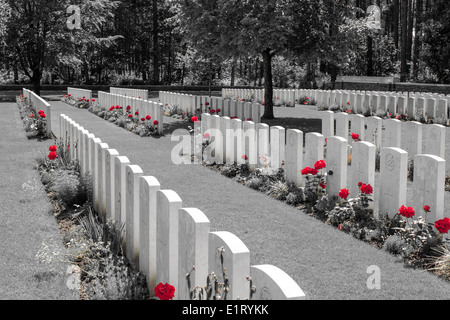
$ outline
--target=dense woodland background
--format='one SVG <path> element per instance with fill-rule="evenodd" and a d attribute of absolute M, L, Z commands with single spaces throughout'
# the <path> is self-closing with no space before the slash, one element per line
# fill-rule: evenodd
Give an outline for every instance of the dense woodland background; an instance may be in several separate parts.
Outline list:
<path fill-rule="evenodd" d="M 119 1 L 97 0 L 0 0 L 0 83 L 32 83 L 37 92 L 40 84 L 181 85 L 244 85 L 259 86 L 272 84 L 278 87 L 330 88 L 338 75 L 394 76 L 404 81 L 450 84 L 450 0 L 444 0 L 235 0 L 137 0 Z M 379 29 L 368 28 L 366 8 L 374 4 L 381 8 L 381 23 Z M 69 29 L 67 22 L 71 14 L 66 11 L 71 4 L 81 7 L 81 29 Z"/>

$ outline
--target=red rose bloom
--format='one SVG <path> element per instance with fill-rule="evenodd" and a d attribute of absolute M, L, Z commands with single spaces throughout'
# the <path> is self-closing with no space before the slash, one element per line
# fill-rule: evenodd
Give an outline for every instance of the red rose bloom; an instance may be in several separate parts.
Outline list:
<path fill-rule="evenodd" d="M 221 111 L 221 109 L 216 109 L 216 113 L 220 113 Z"/>
<path fill-rule="evenodd" d="M 55 145 L 53 145 L 49 147 L 49 151 L 54 152 L 58 151 L 57 150 L 57 146 Z"/>
<path fill-rule="evenodd" d="M 130 114 L 129 113 L 128 118 L 132 118 L 133 116 L 134 115 Z"/>
<path fill-rule="evenodd" d="M 193 121 L 194 123 L 199 121 L 197 116 L 193 116 L 191 119 L 192 123 Z"/>
<path fill-rule="evenodd" d="M 143 123 L 146 119 L 145 118 L 141 118 L 141 120 Z"/>
<path fill-rule="evenodd" d="M 309 167 L 305 167 L 305 168 L 301 170 L 301 174 L 304 175 L 310 174 L 312 169 Z"/>
<path fill-rule="evenodd" d="M 136 110 L 135 115 L 138 116 L 139 114 L 138 110 L 137 112 Z"/>
<path fill-rule="evenodd" d="M 359 135 L 355 133 L 352 133 L 351 135 L 352 139 L 357 140 L 359 139 Z"/>
<path fill-rule="evenodd" d="M 126 110 L 130 110 L 131 108 L 131 106 L 127 106 L 126 109 Z"/>
<path fill-rule="evenodd" d="M 341 199 L 346 199 L 349 195 L 349 190 L 345 188 L 343 189 L 341 189 L 339 193 L 340 194 L 338 194 Z"/>
<path fill-rule="evenodd" d="M 159 124 L 157 120 L 154 120 L 153 124 L 156 125 L 158 125 Z"/>
<path fill-rule="evenodd" d="M 314 166 L 315 169 L 318 170 L 322 169 L 326 167 L 326 164 L 324 160 L 320 160 L 316 162 Z"/>
<path fill-rule="evenodd" d="M 51 151 L 48 156 L 49 159 L 52 160 L 56 159 L 57 157 L 57 153 L 53 151 Z"/>
<path fill-rule="evenodd" d="M 155 288 L 154 291 L 155 292 L 155 296 L 161 300 L 170 300 L 174 297 L 175 289 L 174 287 L 166 283 L 166 284 L 159 283 Z"/>
<path fill-rule="evenodd" d="M 31 114 L 30 117 L 32 117 L 32 118 L 36 116 L 33 114 Z"/>
<path fill-rule="evenodd" d="M 146 118 L 146 120 L 151 120 L 151 116 L 149 115 L 147 115 Z"/>
<path fill-rule="evenodd" d="M 216 111 L 213 109 L 212 108 L 209 112 L 211 113 L 209 114 L 214 114 Z"/>
<path fill-rule="evenodd" d="M 450 229 L 450 219 L 446 217 L 443 219 L 437 220 L 435 223 L 435 228 L 441 233 L 448 233 L 448 232 Z"/>
<path fill-rule="evenodd" d="M 326 184 L 323 182 L 322 181 L 319 185 L 322 189 L 326 189 Z"/>
<path fill-rule="evenodd" d="M 46 118 L 46 117 L 45 113 L 41 113 L 40 115 L 42 118 Z"/>
<path fill-rule="evenodd" d="M 372 194 L 373 192 L 373 188 L 369 183 L 368 185 L 362 184 L 361 188 L 360 189 L 362 193 L 368 194 Z"/>
<path fill-rule="evenodd" d="M 209 106 L 209 102 L 205 102 L 205 106 Z"/>
<path fill-rule="evenodd" d="M 249 118 L 245 121 L 253 121 L 251 120 L 253 119 Z"/>
<path fill-rule="evenodd" d="M 400 215 L 404 217 L 409 218 L 413 217 L 415 214 L 415 212 L 413 208 L 411 207 L 405 207 L 403 204 L 399 209 L 399 215 Z"/>
<path fill-rule="evenodd" d="M 114 108 L 119 109 L 120 109 L 122 108 L 118 105 Z"/>
<path fill-rule="evenodd" d="M 431 208 L 429 207 L 431 206 L 425 205 L 423 208 L 425 212 L 429 212 Z"/>
<path fill-rule="evenodd" d="M 248 157 L 246 155 L 242 155 L 241 158 L 244 160 L 248 160 Z"/>
<path fill-rule="evenodd" d="M 210 138 L 210 134 L 206 133 L 203 135 L 204 140 L 205 139 L 209 139 Z"/>

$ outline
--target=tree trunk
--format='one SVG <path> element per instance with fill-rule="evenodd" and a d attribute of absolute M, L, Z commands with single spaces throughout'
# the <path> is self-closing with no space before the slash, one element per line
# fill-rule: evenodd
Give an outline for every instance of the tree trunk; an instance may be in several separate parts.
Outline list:
<path fill-rule="evenodd" d="M 402 82 L 406 82 L 408 73 L 407 64 L 407 22 L 408 4 L 408 0 L 402 0 L 401 7 L 401 62 L 401 68 L 400 81 Z"/>
<path fill-rule="evenodd" d="M 236 62 L 233 58 L 231 72 L 231 77 L 230 86 L 233 87 L 235 86 L 235 76 L 236 66 Z"/>
<path fill-rule="evenodd" d="M 158 85 L 160 76 L 159 71 L 159 54 L 158 35 L 159 37 L 158 30 L 158 9 L 157 0 L 152 0 L 153 18 L 153 83 L 154 85 Z"/>
<path fill-rule="evenodd" d="M 393 9 L 394 7 L 393 14 L 393 24 L 394 40 L 395 46 L 398 51 L 399 47 L 399 25 L 398 21 L 399 13 L 399 0 L 394 0 Z M 396 54 L 395 60 L 398 60 L 398 54 Z"/>
<path fill-rule="evenodd" d="M 373 38 L 369 35 L 367 38 L 367 76 L 372 76 L 374 75 L 373 64 Z"/>
<path fill-rule="evenodd" d="M 33 87 L 33 91 L 36 95 L 40 96 L 41 94 L 41 74 L 40 70 L 36 69 L 34 71 L 33 69 L 33 74 L 31 78 L 31 80 Z"/>
<path fill-rule="evenodd" d="M 270 49 L 267 49 L 262 52 L 263 61 L 264 65 L 264 87 L 265 91 L 264 104 L 264 114 L 262 119 L 274 119 L 273 106 L 273 90 L 272 67 L 272 56 L 270 53 Z"/>
<path fill-rule="evenodd" d="M 422 15 L 423 5 L 423 0 L 416 0 L 415 13 L 415 29 L 414 42 L 412 58 L 413 72 L 413 77 L 416 82 L 418 78 L 419 58 L 421 46 L 421 40 L 420 36 L 421 30 Z"/>

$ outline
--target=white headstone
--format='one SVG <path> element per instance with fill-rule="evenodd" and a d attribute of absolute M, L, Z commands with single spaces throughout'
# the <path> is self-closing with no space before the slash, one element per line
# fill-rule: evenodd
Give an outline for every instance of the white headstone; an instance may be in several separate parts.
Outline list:
<path fill-rule="evenodd" d="M 179 210 L 179 260 L 178 258 L 179 268 L 178 273 L 179 277 L 178 284 L 178 292 L 180 300 L 192 300 L 191 293 L 196 286 L 205 286 L 208 273 L 208 249 L 210 226 L 210 221 L 203 212 L 195 208 L 183 208 Z M 189 274 L 189 283 L 186 275 Z"/>
<path fill-rule="evenodd" d="M 243 300 L 249 298 L 249 284 L 247 278 L 250 274 L 250 252 L 244 243 L 236 236 L 229 232 L 209 232 L 209 265 L 208 274 L 214 273 L 217 277 L 219 282 L 224 283 L 223 272 L 224 268 L 230 285 L 230 289 L 226 296 L 227 300 Z"/>
<path fill-rule="evenodd" d="M 413 197 L 413 207 L 417 213 L 423 213 L 422 207 L 426 205 L 430 206 L 430 213 L 427 214 L 427 222 L 434 223 L 436 220 L 443 219 L 445 215 L 444 206 L 445 180 L 445 160 L 435 155 L 422 154 L 414 157 Z"/>
<path fill-rule="evenodd" d="M 178 289 L 178 268 L 179 222 L 179 210 L 182 206 L 182 201 L 176 192 L 169 190 L 161 190 L 157 192 L 157 241 L 156 250 L 157 254 L 156 267 L 156 283 L 168 283 Z M 178 293 L 176 289 L 175 292 L 174 300 L 178 300 Z"/>
<path fill-rule="evenodd" d="M 305 294 L 294 280 L 290 276 L 280 269 L 271 265 L 259 265 L 250 267 L 250 275 L 252 284 L 255 288 L 255 291 L 252 296 L 251 300 L 305 300 Z"/>
<path fill-rule="evenodd" d="M 408 153 L 401 148 L 381 148 L 380 165 L 380 183 L 378 201 L 379 202 L 378 211 L 381 215 L 387 213 L 392 218 L 397 213 L 399 208 L 406 203 L 407 183 L 408 159 Z"/>
<path fill-rule="evenodd" d="M 139 270 L 145 274 L 150 294 L 157 284 L 156 281 L 156 261 L 157 257 L 156 253 L 157 233 L 156 223 L 157 215 L 157 193 L 160 189 L 160 184 L 155 177 L 147 176 L 143 176 L 139 178 L 139 190 L 140 194 L 139 199 L 139 207 L 140 211 L 139 222 L 140 220 L 139 229 L 139 251 Z"/>

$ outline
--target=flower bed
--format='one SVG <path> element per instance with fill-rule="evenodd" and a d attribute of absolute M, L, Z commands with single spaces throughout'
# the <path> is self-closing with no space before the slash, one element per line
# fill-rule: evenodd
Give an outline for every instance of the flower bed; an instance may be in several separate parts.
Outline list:
<path fill-rule="evenodd" d="M 152 120 L 151 115 L 140 115 L 138 110 L 134 115 L 130 113 L 131 107 L 127 106 L 124 111 L 124 108 L 120 106 L 111 106 L 109 110 L 105 110 L 101 108 L 97 105 L 92 105 L 88 110 L 92 113 L 100 117 L 142 137 L 153 136 L 159 136 L 158 129 L 159 124 L 157 120 Z"/>
<path fill-rule="evenodd" d="M 37 113 L 25 97 L 22 94 L 16 98 L 17 105 L 18 105 L 21 118 L 25 128 L 27 139 L 47 140 L 48 139 L 47 132 L 47 121 L 45 112 L 40 109 Z"/>
<path fill-rule="evenodd" d="M 326 190 L 326 163 L 322 160 L 317 162 L 313 168 L 306 167 L 301 171 L 306 181 L 304 187 L 298 187 L 285 179 L 284 169 L 272 170 L 266 165 L 251 172 L 247 164 L 222 165 L 202 163 L 206 166 L 248 187 L 266 194 L 274 198 L 304 211 L 308 214 L 352 236 L 403 258 L 405 265 L 425 269 L 431 271 L 447 280 L 450 280 L 450 242 L 444 239 L 443 234 L 450 230 L 450 219 L 446 218 L 438 221 L 434 224 L 426 223 L 426 217 L 431 209 L 426 204 L 423 209 L 423 215 L 416 218 L 416 213 L 413 208 L 402 207 L 391 219 L 387 214 L 375 219 L 373 215 L 373 186 L 362 182 L 358 183 L 359 193 L 355 198 L 349 199 L 349 191 L 345 188 L 340 191 L 338 195 L 329 195 Z M 207 141 L 202 148 L 209 147 Z"/>
<path fill-rule="evenodd" d="M 82 109 L 89 109 L 95 100 L 95 99 L 90 100 L 85 98 L 85 97 L 77 99 L 73 98 L 71 94 L 66 94 L 68 95 L 63 95 L 61 101 L 75 107 Z"/>
<path fill-rule="evenodd" d="M 40 177 L 54 209 L 55 214 L 68 254 L 63 255 L 45 246 L 37 253 L 36 258 L 39 262 L 44 263 L 57 259 L 65 262 L 72 267 L 73 274 L 69 277 L 70 281 L 70 288 L 78 291 L 82 300 L 136 300 L 149 299 L 145 276 L 135 270 L 134 266 L 125 257 L 122 247 L 123 227 L 108 221 L 104 223 L 100 221 L 92 206 L 92 183 L 89 175 L 82 177 L 79 170 L 79 165 L 77 161 L 70 161 L 67 148 L 60 144 L 50 146 L 48 155 L 37 159 Z"/>

